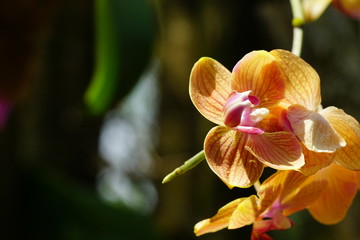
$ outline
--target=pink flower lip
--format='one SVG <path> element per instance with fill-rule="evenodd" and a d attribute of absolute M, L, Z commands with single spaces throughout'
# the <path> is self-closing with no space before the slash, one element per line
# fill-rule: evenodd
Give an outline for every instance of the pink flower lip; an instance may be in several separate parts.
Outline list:
<path fill-rule="evenodd" d="M 240 92 L 233 91 L 229 96 L 225 104 L 223 109 L 224 117 L 224 124 L 229 127 L 235 130 L 250 134 L 255 134 L 255 135 L 264 133 L 264 130 L 255 127 L 256 123 L 260 121 L 266 117 L 268 113 L 268 110 L 263 108 L 259 109 L 253 108 L 260 103 L 258 98 L 254 96 L 249 96 L 251 91 Z"/>
<path fill-rule="evenodd" d="M 246 133 L 255 135 L 262 134 L 265 132 L 264 130 L 256 127 L 244 126 L 238 126 L 232 129 L 235 129 L 233 130 L 240 131 Z"/>

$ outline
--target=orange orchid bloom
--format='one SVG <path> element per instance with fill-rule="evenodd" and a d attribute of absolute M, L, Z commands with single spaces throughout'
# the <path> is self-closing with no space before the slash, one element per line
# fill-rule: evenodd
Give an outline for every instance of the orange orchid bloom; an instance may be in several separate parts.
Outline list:
<path fill-rule="evenodd" d="M 279 103 L 285 104 L 294 100 L 300 100 L 300 103 L 306 106 L 319 105 L 321 97 L 313 98 L 301 94 L 309 91 L 302 88 L 310 88 L 315 96 L 319 96 L 319 79 L 315 71 L 305 62 L 300 58 L 284 50 L 274 50 L 270 52 L 262 51 L 254 51 L 246 55 L 239 61 L 231 72 L 214 59 L 203 57 L 193 67 L 190 78 L 190 96 L 195 106 L 204 117 L 219 125 L 210 130 L 205 140 L 204 149 L 206 159 L 211 169 L 231 188 L 235 186 L 240 187 L 249 187 L 259 178 L 263 170 L 264 165 L 280 170 L 299 169 L 304 165 L 304 158 L 300 142 L 292 131 Z M 268 117 L 274 121 L 262 121 Z"/>
<path fill-rule="evenodd" d="M 225 228 L 232 229 L 240 228 L 246 225 L 253 224 L 253 229 L 251 237 L 252 240 L 269 239 L 273 239 L 266 233 L 272 230 L 282 230 L 287 229 L 293 226 L 292 221 L 287 217 L 291 214 L 304 209 L 318 199 L 327 185 L 326 179 L 310 179 L 298 172 L 294 171 L 278 171 L 260 185 L 257 196 L 253 195 L 247 198 L 240 198 L 233 201 L 222 207 L 214 217 L 201 221 L 195 225 L 194 231 L 197 236 L 208 233 L 217 231 Z"/>
<path fill-rule="evenodd" d="M 360 148 L 360 127 L 358 122 L 342 110 L 335 107 L 321 108 L 320 82 L 319 76 L 313 68 L 300 58 L 285 50 L 274 50 L 270 52 L 262 51 L 254 51 L 248 54 L 239 61 L 231 72 L 216 61 L 210 58 L 201 58 L 193 67 L 190 78 L 190 96 L 194 104 L 201 114 L 209 120 L 219 125 L 210 130 L 205 139 L 204 146 L 205 157 L 211 169 L 230 187 L 247 187 L 253 184 L 261 175 L 264 165 L 280 170 L 298 170 L 307 175 L 314 174 L 320 169 L 335 162 L 351 170 L 360 170 Z"/>

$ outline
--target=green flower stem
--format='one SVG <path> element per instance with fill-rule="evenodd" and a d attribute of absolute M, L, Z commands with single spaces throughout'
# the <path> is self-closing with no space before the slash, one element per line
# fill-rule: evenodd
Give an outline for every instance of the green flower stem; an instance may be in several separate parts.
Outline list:
<path fill-rule="evenodd" d="M 106 0 L 95 0 L 94 3 L 95 35 L 95 70 L 91 81 L 85 93 L 84 98 L 85 103 L 91 113 L 96 115 L 101 114 L 109 107 L 118 87 L 120 70 L 119 43 L 120 36 L 117 32 L 117 25 L 115 19 L 116 12 L 113 9 L 114 1 Z"/>
<path fill-rule="evenodd" d="M 302 47 L 303 37 L 303 31 L 302 27 L 305 23 L 302 6 L 300 0 L 290 0 L 291 7 L 293 16 L 292 24 L 293 28 L 293 36 L 292 49 L 292 53 L 298 56 L 300 56 Z"/>
<path fill-rule="evenodd" d="M 205 159 L 204 149 L 194 156 L 185 162 L 184 163 L 184 164 L 177 168 L 172 172 L 165 177 L 162 182 L 163 184 L 169 182 L 178 176 L 181 175 L 190 170 L 196 166 Z"/>

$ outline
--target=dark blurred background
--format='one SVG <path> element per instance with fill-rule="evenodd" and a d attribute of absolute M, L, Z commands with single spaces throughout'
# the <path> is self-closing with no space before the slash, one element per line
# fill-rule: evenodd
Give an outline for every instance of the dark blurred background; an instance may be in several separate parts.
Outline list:
<path fill-rule="evenodd" d="M 213 125 L 201 116 L 192 104 L 188 94 L 188 79 L 193 64 L 202 56 L 214 57 L 230 70 L 247 53 L 253 50 L 280 48 L 290 50 L 292 41 L 291 12 L 289 1 L 187 0 L 15 0 L 3 2 L 0 11 L 0 113 L 1 205 L 1 239 L 62 239 L 77 240 L 148 239 L 196 239 L 193 233 L 194 224 L 215 214 L 218 208 L 235 199 L 253 193 L 253 189 L 228 189 L 210 170 L 205 162 L 186 174 L 164 185 L 161 178 L 201 150 L 205 135 Z M 323 106 L 335 105 L 360 120 L 360 22 L 348 18 L 330 7 L 318 21 L 305 26 L 303 58 L 317 70 L 322 80 Z M 296 226 L 288 231 L 270 233 L 278 239 L 359 239 L 360 205 L 357 196 L 345 220 L 336 226 L 324 226 L 316 223 L 305 210 L 292 216 Z M 197 239 L 249 239 L 251 226 L 236 230 L 226 230 L 202 236 Z"/>

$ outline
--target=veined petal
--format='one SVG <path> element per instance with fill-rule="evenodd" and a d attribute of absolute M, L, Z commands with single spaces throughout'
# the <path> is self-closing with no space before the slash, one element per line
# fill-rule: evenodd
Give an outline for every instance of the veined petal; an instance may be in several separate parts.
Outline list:
<path fill-rule="evenodd" d="M 219 125 L 223 125 L 223 108 L 230 93 L 232 92 L 231 87 L 231 74 L 225 67 L 215 60 L 207 57 L 204 57 L 199 60 L 195 64 L 191 72 L 190 79 L 190 88 L 189 86 L 190 97 L 193 103 L 198 110 L 204 117 L 213 122 Z"/>
<path fill-rule="evenodd" d="M 274 132 L 272 133 L 265 133 L 258 135 L 249 135 L 246 147 L 257 159 L 266 165 L 279 170 L 296 170 L 305 164 L 304 157 L 301 150 L 301 146 L 299 142 L 294 134 L 290 132 Z"/>
<path fill-rule="evenodd" d="M 263 170 L 263 164 L 260 162 L 245 149 L 245 144 L 247 140 L 247 134 L 242 133 L 223 126 L 218 126 L 211 129 L 205 139 L 204 147 L 206 159 L 210 167 L 229 188 L 238 187 L 248 187 L 254 184 L 260 176 Z"/>
<path fill-rule="evenodd" d="M 343 166 L 349 169 L 354 170 L 360 170 L 360 126 L 358 122 L 354 118 L 347 114 L 342 110 L 335 107 L 329 107 L 321 111 L 321 114 L 326 117 L 336 131 L 343 137 L 346 142 L 346 146 L 336 151 L 334 161 Z"/>
<path fill-rule="evenodd" d="M 238 63 L 237 63 L 232 72 L 232 77 L 231 84 L 233 89 L 239 92 L 243 92 L 251 90 L 251 95 L 256 96 L 260 101 L 258 107 L 267 107 L 272 106 L 280 101 L 284 97 L 285 81 L 285 77 L 282 73 L 273 56 L 265 51 L 254 51 L 244 56 Z"/>
<path fill-rule="evenodd" d="M 334 163 L 329 166 L 320 170 L 315 174 L 309 177 L 309 181 L 327 180 L 327 186 L 322 192 L 319 198 L 312 203 L 308 208 L 309 211 L 314 218 L 321 223 L 326 224 L 335 224 L 342 220 L 345 216 L 357 192 L 358 188 L 356 176 L 356 172 L 347 169 Z"/>
<path fill-rule="evenodd" d="M 300 105 L 294 105 L 289 107 L 287 115 L 292 127 L 294 132 L 297 136 L 308 149 L 312 151 L 319 152 L 333 152 L 340 148 L 345 146 L 346 144 L 345 140 L 335 131 L 327 119 L 319 113 L 312 111 L 308 110 L 304 107 Z"/>
<path fill-rule="evenodd" d="M 270 202 L 274 202 L 275 198 L 280 202 L 277 204 L 282 204 L 283 201 L 287 201 L 285 199 L 291 197 L 296 190 L 306 179 L 304 175 L 297 171 L 278 171 L 272 175 L 268 178 L 262 183 L 258 192 L 258 196 L 260 197 L 261 201 L 261 209 L 267 208 L 271 204 L 267 204 Z"/>
<path fill-rule="evenodd" d="M 228 228 L 230 229 L 234 229 L 242 227 L 246 225 L 249 225 L 253 223 L 258 215 L 259 215 L 258 208 L 258 201 L 259 199 L 254 195 L 252 195 L 246 199 L 239 204 L 229 220 L 229 224 Z"/>
<path fill-rule="evenodd" d="M 305 20 L 309 22 L 317 20 L 323 13 L 330 4 L 333 1 L 331 0 L 302 0 L 302 4 L 304 15 Z"/>
<path fill-rule="evenodd" d="M 307 176 L 311 175 L 315 173 L 322 168 L 327 166 L 331 164 L 336 154 L 332 153 L 318 152 L 311 151 L 307 149 L 303 144 L 302 150 L 305 158 L 305 164 L 301 167 L 299 171 L 303 174 Z"/>
<path fill-rule="evenodd" d="M 286 217 L 296 212 L 304 209 L 308 206 L 312 204 L 313 202 L 319 198 L 322 192 L 326 187 L 328 182 L 324 179 L 320 179 L 316 181 L 310 181 L 306 179 L 301 185 L 296 188 L 298 189 L 294 189 L 294 193 L 288 196 L 286 196 L 282 202 L 283 209 L 283 213 Z"/>
<path fill-rule="evenodd" d="M 229 226 L 229 221 L 234 211 L 237 209 L 238 205 L 248 198 L 239 198 L 227 204 L 218 210 L 217 214 L 211 218 L 203 220 L 197 223 L 194 228 L 194 233 L 198 236 L 208 233 L 213 232 L 215 232 L 225 228 Z"/>
<path fill-rule="evenodd" d="M 264 185 L 262 184 L 260 189 L 257 193 L 260 199 L 259 208 L 259 212 L 263 213 L 264 211 L 274 204 L 274 202 L 278 200 L 280 195 L 283 188 L 284 187 L 280 184 L 275 184 Z M 284 171 L 277 171 L 280 172 L 286 172 Z"/>
<path fill-rule="evenodd" d="M 326 181 L 322 179 L 314 181 L 308 181 L 308 178 L 299 172 L 297 171 L 278 171 L 263 182 L 260 187 L 258 194 L 261 201 L 260 205 L 261 207 L 261 211 L 263 211 L 271 205 L 274 210 L 279 209 L 283 209 L 283 215 L 286 216 L 303 209 L 310 205 L 315 199 L 320 196 L 321 192 L 326 186 Z M 265 214 L 266 217 L 273 214 L 273 212 L 269 212 L 271 213 Z"/>
<path fill-rule="evenodd" d="M 299 104 L 305 107 L 310 110 L 315 110 L 321 102 L 320 87 L 320 79 L 316 71 L 307 63 L 304 60 L 288 51 L 282 50 L 274 50 L 270 52 L 275 58 L 282 71 L 286 77 L 285 90 L 285 98 L 280 102 L 286 107 L 295 104 Z"/>

